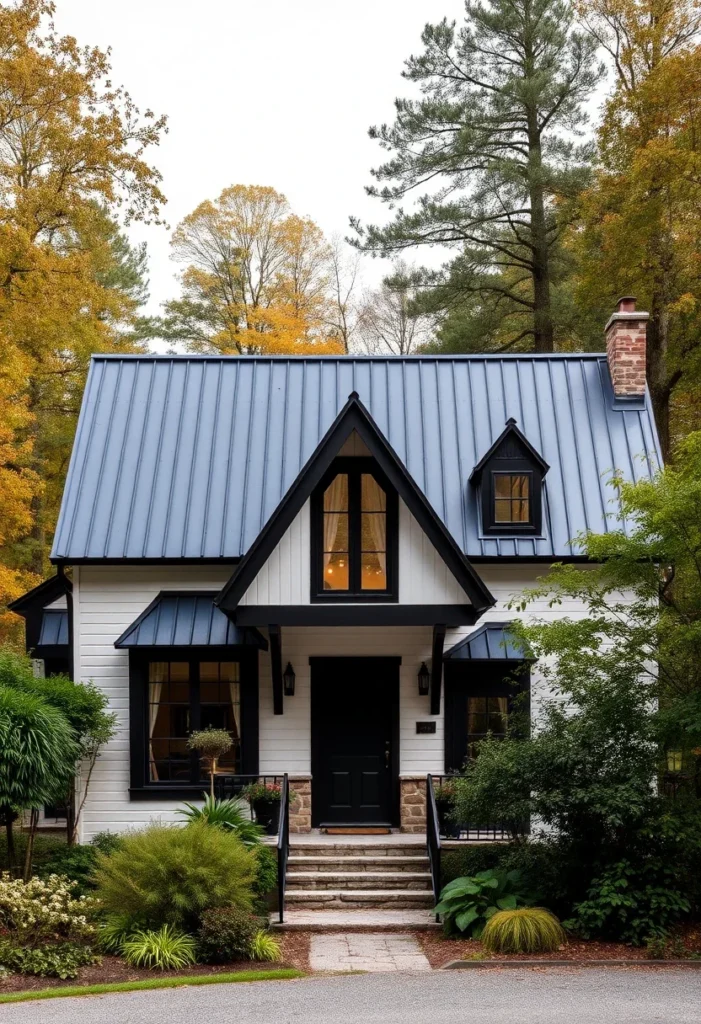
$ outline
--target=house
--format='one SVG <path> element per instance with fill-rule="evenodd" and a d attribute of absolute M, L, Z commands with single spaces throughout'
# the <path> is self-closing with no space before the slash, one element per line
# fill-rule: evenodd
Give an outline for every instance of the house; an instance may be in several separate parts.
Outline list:
<path fill-rule="evenodd" d="M 97 764 L 82 819 L 82 837 L 174 817 L 181 801 L 199 798 L 204 787 L 199 762 L 185 745 L 190 730 L 211 725 L 228 729 L 235 744 L 219 765 L 223 776 L 287 776 L 296 794 L 290 823 L 293 833 L 328 826 L 386 826 L 420 834 L 425 829 L 425 777 L 460 769 L 474 744 L 485 733 L 501 731 L 517 679 L 538 709 L 538 668 L 524 661 L 509 632 L 511 599 L 535 583 L 553 561 L 583 561 L 576 534 L 611 529 L 618 505 L 605 477 L 616 468 L 629 480 L 653 475 L 661 461 L 645 374 L 645 315 L 625 298 L 606 326 L 607 353 L 383 358 L 331 357 L 96 356 L 92 359 L 51 557 L 58 574 L 13 605 L 27 619 L 27 645 L 48 673 L 69 665 L 75 678 L 103 686 L 119 719 L 119 730 Z M 535 608 L 542 615 L 586 614 L 586 607 Z"/>

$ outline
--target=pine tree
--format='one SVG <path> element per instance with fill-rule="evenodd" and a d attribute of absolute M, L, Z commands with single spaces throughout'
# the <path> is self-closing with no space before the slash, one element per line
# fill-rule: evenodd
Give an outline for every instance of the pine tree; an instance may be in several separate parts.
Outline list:
<path fill-rule="evenodd" d="M 526 322 L 515 329 L 519 337 L 530 337 L 536 351 L 553 351 L 554 337 L 551 295 L 552 258 L 568 214 L 566 200 L 577 194 L 587 177 L 590 149 L 572 142 L 587 120 L 581 108 L 604 71 L 596 62 L 594 40 L 574 29 L 572 7 L 564 0 L 489 0 L 485 3 L 466 1 L 466 22 L 460 29 L 444 20 L 439 25 L 427 25 L 423 33 L 424 52 L 407 60 L 404 77 L 421 88 L 421 99 L 396 99 L 396 121 L 369 132 L 393 156 L 372 173 L 380 184 L 368 190 L 394 208 L 426 185 L 431 189 L 418 197 L 414 211 L 399 209 L 389 226 L 363 228 L 354 220 L 363 248 L 386 255 L 414 246 L 442 244 L 461 249 L 464 289 L 497 299 L 524 312 Z"/>

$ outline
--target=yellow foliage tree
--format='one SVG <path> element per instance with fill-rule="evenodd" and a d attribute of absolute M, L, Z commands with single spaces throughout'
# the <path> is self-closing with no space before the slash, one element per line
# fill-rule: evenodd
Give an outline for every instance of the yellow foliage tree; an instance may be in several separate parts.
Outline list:
<path fill-rule="evenodd" d="M 224 190 L 217 200 L 204 202 L 177 227 L 172 239 L 173 258 L 185 266 L 181 274 L 182 296 L 165 304 L 164 337 L 181 342 L 196 351 L 228 353 L 326 354 L 343 352 L 343 345 L 324 327 L 329 321 L 331 252 L 320 229 L 310 219 L 294 216 L 285 197 L 270 187 L 235 185 Z"/>
<path fill-rule="evenodd" d="M 685 402 L 685 393 L 701 379 L 701 209 L 701 48 L 696 44 L 701 23 L 701 7 L 696 0 L 580 0 L 582 18 L 609 53 L 616 71 L 616 87 L 607 103 L 599 135 L 600 169 L 583 203 L 584 229 L 576 238 L 582 271 L 581 294 L 585 306 L 610 310 L 617 294 L 635 294 L 650 314 L 647 349 L 648 377 L 663 449 L 669 453 L 674 426 L 670 424 L 670 410 Z"/>
<path fill-rule="evenodd" d="M 0 419 L 4 465 L 13 473 L 17 505 L 10 525 L 0 529 L 0 563 L 5 584 L 0 603 L 12 594 L 12 581 L 48 570 L 47 555 L 91 351 L 127 351 L 137 344 L 125 328 L 134 320 L 138 303 L 132 291 L 118 280 L 114 214 L 120 212 L 125 220 L 157 220 L 164 198 L 159 187 L 160 175 L 145 159 L 145 150 L 157 144 L 166 124 L 147 110 L 142 117 L 127 92 L 111 83 L 108 55 L 96 48 L 82 47 L 72 37 L 58 36 L 52 23 L 54 5 L 46 0 L 21 0 L 0 7 L 0 379 L 9 382 L 0 396 Z"/>

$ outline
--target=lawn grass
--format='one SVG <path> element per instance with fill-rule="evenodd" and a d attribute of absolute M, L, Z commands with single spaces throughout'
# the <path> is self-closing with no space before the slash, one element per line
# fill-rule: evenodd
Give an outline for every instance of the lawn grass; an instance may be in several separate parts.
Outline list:
<path fill-rule="evenodd" d="M 271 969 L 267 970 L 255 970 L 213 974 L 169 977 L 165 976 L 142 980 L 86 985 L 64 986 L 38 990 L 0 994 L 0 1004 L 64 997 L 99 995 L 107 993 L 146 990 L 227 983 L 293 979 L 303 977 L 303 973 L 295 969 Z"/>

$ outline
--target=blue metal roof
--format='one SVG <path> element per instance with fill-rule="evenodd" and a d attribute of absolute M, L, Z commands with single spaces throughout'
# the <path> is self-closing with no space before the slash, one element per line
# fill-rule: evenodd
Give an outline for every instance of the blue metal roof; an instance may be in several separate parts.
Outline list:
<path fill-rule="evenodd" d="M 38 646 L 69 645 L 68 616 L 67 610 L 43 610 Z"/>
<path fill-rule="evenodd" d="M 243 645 L 267 648 L 267 642 L 256 629 L 236 627 L 212 602 L 216 594 L 162 592 L 115 642 L 115 647 L 122 648 L 144 647 L 217 646 Z"/>
<path fill-rule="evenodd" d="M 461 641 L 444 654 L 444 660 L 524 660 L 524 654 L 522 645 L 514 636 L 509 627 L 510 623 L 491 623 L 483 626 Z"/>
<path fill-rule="evenodd" d="M 604 479 L 615 468 L 628 480 L 649 477 L 661 461 L 650 400 L 616 400 L 604 355 L 408 357 L 404 358 L 306 357 L 94 356 L 88 378 L 52 553 L 54 561 L 117 559 L 237 559 L 247 551 L 354 390 L 467 557 L 564 557 L 578 553 L 570 542 L 582 530 L 604 531 L 617 525 L 615 495 Z M 502 432 L 509 416 L 551 467 L 546 480 L 542 537 L 481 537 L 475 490 L 468 482 L 471 471 Z"/>

